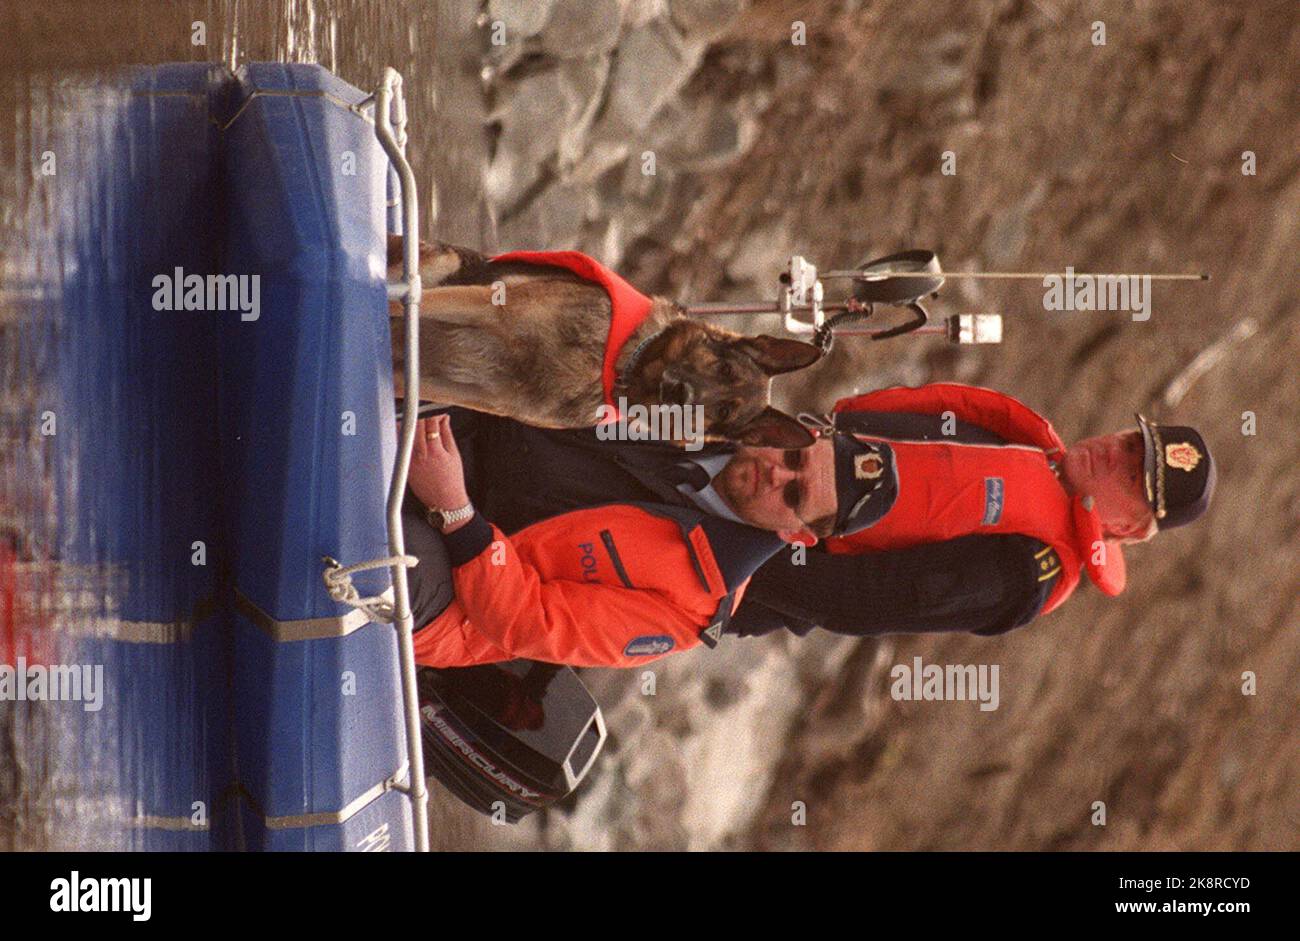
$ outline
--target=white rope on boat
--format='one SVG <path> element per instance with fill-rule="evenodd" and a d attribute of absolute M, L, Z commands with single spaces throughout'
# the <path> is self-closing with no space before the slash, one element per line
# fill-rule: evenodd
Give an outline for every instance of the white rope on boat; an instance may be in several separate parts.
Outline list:
<path fill-rule="evenodd" d="M 330 557 L 324 559 L 326 567 L 323 573 L 323 579 L 331 598 L 337 602 L 349 605 L 363 611 L 375 622 L 391 623 L 395 621 L 394 604 L 381 595 L 361 597 L 350 577 L 355 573 L 380 568 L 390 568 L 398 565 L 410 568 L 418 565 L 418 558 L 410 555 L 395 555 L 345 566 Z"/>

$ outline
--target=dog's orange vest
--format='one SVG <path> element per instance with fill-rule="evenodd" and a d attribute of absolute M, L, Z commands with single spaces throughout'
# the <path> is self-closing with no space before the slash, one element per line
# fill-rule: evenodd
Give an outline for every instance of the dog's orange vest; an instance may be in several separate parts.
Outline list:
<path fill-rule="evenodd" d="M 1040 573 L 1040 580 L 1060 574 L 1041 611 L 1047 613 L 1067 599 L 1078 584 L 1081 568 L 1106 595 L 1119 595 L 1126 583 L 1126 567 L 1119 543 L 1103 543 L 1101 523 L 1096 511 L 1084 508 L 1082 495 L 1068 495 L 1048 463 L 1064 454 L 1065 446 L 1048 421 L 1013 398 L 989 389 L 949 383 L 937 383 L 915 388 L 895 387 L 843 400 L 835 404 L 835 413 L 886 412 L 939 416 L 948 413 L 1007 440 L 1007 445 L 986 445 L 941 441 L 910 441 L 862 434 L 866 440 L 886 440 L 893 450 L 899 483 L 897 501 L 878 523 L 855 534 L 827 540 L 827 551 L 850 554 L 898 549 L 975 534 L 1022 534 L 1039 540 L 1053 547 L 1060 564 Z"/>
<path fill-rule="evenodd" d="M 601 285 L 610 296 L 612 315 L 604 352 L 602 371 L 602 386 L 605 404 L 611 409 L 606 422 L 615 421 L 618 412 L 613 393 L 616 376 L 615 366 L 619 352 L 627 341 L 648 315 L 652 306 L 652 300 L 635 289 L 624 279 L 589 256 L 576 251 L 514 251 L 495 256 L 491 262 L 521 262 L 561 267 L 587 280 Z"/>

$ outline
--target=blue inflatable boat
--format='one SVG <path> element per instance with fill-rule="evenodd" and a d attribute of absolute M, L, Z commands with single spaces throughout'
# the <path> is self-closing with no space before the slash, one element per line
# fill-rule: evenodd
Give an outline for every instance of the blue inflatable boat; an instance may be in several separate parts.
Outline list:
<path fill-rule="evenodd" d="M 389 301 L 405 306 L 407 388 L 417 387 L 418 240 L 405 239 L 402 277 L 390 281 L 387 235 L 418 231 L 416 184 L 404 154 L 405 114 L 399 75 L 388 69 L 378 90 L 368 94 L 311 65 L 253 64 L 233 73 L 216 65 L 184 64 L 137 70 L 119 83 L 82 87 L 68 121 L 49 127 L 41 144 L 63 155 L 57 186 L 48 188 L 55 237 L 31 250 L 62 277 L 27 289 L 28 319 L 54 348 L 50 414 L 62 416 L 48 455 L 65 495 L 54 552 L 60 573 L 93 575 L 99 606 L 78 612 L 59 658 L 104 668 L 97 708 L 53 711 L 63 736 L 45 763 L 68 775 L 47 790 L 69 794 L 75 831 L 55 844 L 96 849 L 415 850 L 428 848 L 425 771 L 467 805 L 509 823 L 565 798 L 590 771 L 607 735 L 599 709 L 571 669 L 526 661 L 416 674 L 400 511 L 417 417 L 395 415 Z"/>
<path fill-rule="evenodd" d="M 414 419 L 395 435 L 388 297 L 418 304 L 418 274 L 391 288 L 386 283 L 386 233 L 417 229 L 414 182 L 404 158 L 400 78 L 390 70 L 377 93 L 362 92 L 315 66 L 254 64 L 236 72 L 198 63 L 140 70 L 97 100 L 93 122 L 81 122 L 62 152 L 87 154 L 82 196 L 57 195 L 79 259 L 64 290 L 64 319 L 58 384 L 68 432 L 55 441 L 55 466 L 80 477 L 61 552 L 65 567 L 92 565 L 122 573 L 111 622 L 78 641 L 76 657 L 105 667 L 105 709 L 78 718 L 81 786 L 104 835 L 85 844 L 145 849 L 402 850 L 426 848 L 425 791 L 404 567 L 392 495 L 402 493 Z"/>
<path fill-rule="evenodd" d="M 393 386 L 385 275 L 389 160 L 376 135 L 377 120 L 405 179 L 404 223 L 416 229 L 414 183 L 390 128 L 397 77 L 391 71 L 377 99 L 317 68 L 268 64 L 241 69 L 225 102 L 219 189 L 225 196 L 222 273 L 258 278 L 260 311 L 222 320 L 220 422 L 231 564 L 236 761 L 240 837 L 259 848 L 328 849 L 424 848 L 427 839 L 405 569 L 394 567 L 397 597 L 364 608 L 344 605 L 322 580 L 322 568 L 401 555 L 400 534 L 385 530 L 390 485 L 405 490 L 405 466 L 395 475 Z M 382 566 L 356 573 L 353 597 L 382 597 L 391 573 Z M 383 609 L 400 621 L 400 630 L 371 616 Z"/>

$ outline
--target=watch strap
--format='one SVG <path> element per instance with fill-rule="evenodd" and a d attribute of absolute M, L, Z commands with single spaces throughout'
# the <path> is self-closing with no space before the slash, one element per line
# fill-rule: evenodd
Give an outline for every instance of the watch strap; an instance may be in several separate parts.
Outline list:
<path fill-rule="evenodd" d="M 449 510 L 434 508 L 428 508 L 426 517 L 431 526 L 441 531 L 445 530 L 449 526 L 469 519 L 476 513 L 471 502 L 460 507 Z"/>

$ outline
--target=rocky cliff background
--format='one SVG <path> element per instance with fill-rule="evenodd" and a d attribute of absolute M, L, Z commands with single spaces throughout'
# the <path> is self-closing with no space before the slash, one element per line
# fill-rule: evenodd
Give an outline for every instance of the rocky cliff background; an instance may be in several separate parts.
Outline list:
<path fill-rule="evenodd" d="M 473 226 L 488 247 L 578 248 L 600 257 L 645 289 L 693 300 L 771 298 L 784 259 L 797 250 L 827 270 L 912 246 L 936 249 L 948 270 L 1209 271 L 1209 284 L 1156 284 L 1149 322 L 1120 313 L 1043 311 L 1041 284 L 950 282 L 934 312 L 1002 312 L 1008 337 L 1001 347 L 957 348 L 912 339 L 872 345 L 846 338 L 828 361 L 780 385 L 778 396 L 794 408 L 822 408 L 852 390 L 947 378 L 1002 388 L 1048 415 L 1068 441 L 1130 425 L 1135 410 L 1200 427 L 1222 467 L 1218 500 L 1205 522 L 1130 550 L 1130 590 L 1113 601 L 1085 587 L 1060 611 L 1004 637 L 766 638 L 675 656 L 654 666 L 654 696 L 640 672 L 587 671 L 586 679 L 605 705 L 613 738 L 599 769 L 572 806 L 502 840 L 475 821 L 444 827 L 446 841 L 589 848 L 938 849 L 1293 849 L 1297 847 L 1297 555 L 1300 520 L 1296 433 L 1300 220 L 1300 33 L 1294 4 L 1086 4 L 1052 0 L 949 4 L 621 0 L 490 3 L 479 18 L 477 59 L 456 52 L 482 96 L 486 154 L 477 190 L 434 173 L 443 201 L 438 227 Z M 1003 703 L 992 713 L 966 702 L 897 703 L 888 696 L 888 668 L 918 655 L 926 662 L 999 664 Z M 438 114 L 465 113 L 465 99 L 441 99 Z M 1242 695 L 1243 672 L 1257 675 L 1258 694 Z M 1257 173 L 1243 175 L 1243 151 L 1256 154 Z M 955 154 L 956 174 L 940 173 L 944 151 Z M 1093 824 L 1094 801 L 1106 803 L 1106 825 Z M 806 26 L 806 46 L 792 42 L 797 20 Z M 504 45 L 492 45 L 493 24 L 504 24 Z M 772 319 L 752 318 L 749 329 L 775 329 Z M 1258 434 L 1242 434 L 1251 412 Z"/>
<path fill-rule="evenodd" d="M 384 64 L 404 73 L 427 235 L 481 248 L 582 248 L 645 289 L 689 300 L 770 298 L 787 256 L 798 251 L 826 270 L 912 246 L 936 249 L 947 269 L 1210 272 L 1210 283 L 1157 285 L 1149 322 L 1123 314 L 1045 312 L 1039 284 L 949 282 L 932 313 L 1001 312 L 1007 324 L 1001 347 L 956 348 L 925 340 L 841 341 L 829 359 L 776 387 L 785 406 L 816 410 L 855 390 L 946 378 L 1001 388 L 1049 416 L 1067 441 L 1127 426 L 1135 411 L 1202 429 L 1220 464 L 1219 494 L 1207 520 L 1130 551 L 1130 589 L 1116 600 L 1085 587 L 1061 610 L 1005 637 L 763 638 L 675 655 L 645 671 L 583 671 L 605 710 L 612 738 L 594 774 L 565 806 L 515 828 L 492 827 L 434 786 L 433 845 L 442 848 L 719 849 L 1297 849 L 1300 809 L 1297 767 L 1300 475 L 1296 475 L 1300 288 L 1300 9 L 1292 2 L 1000 0 L 937 3 L 765 0 L 182 0 L 168 5 L 53 0 L 0 8 L 6 55 L 22 74 L 190 59 L 317 61 L 357 85 L 372 86 Z M 912 660 L 999 665 L 1002 703 L 990 713 L 969 702 L 896 703 L 888 696 L 889 667 Z M 190 23 L 207 23 L 209 46 L 192 46 Z M 773 321 L 750 317 L 745 330 L 776 329 Z M 1243 673 L 1256 676 L 1257 693 L 1242 695 Z M 1096 801 L 1106 804 L 1106 825 L 1092 823 Z M 1256 173 L 1243 175 L 1243 152 L 1255 155 Z M 956 174 L 941 173 L 945 151 L 954 155 Z"/>

